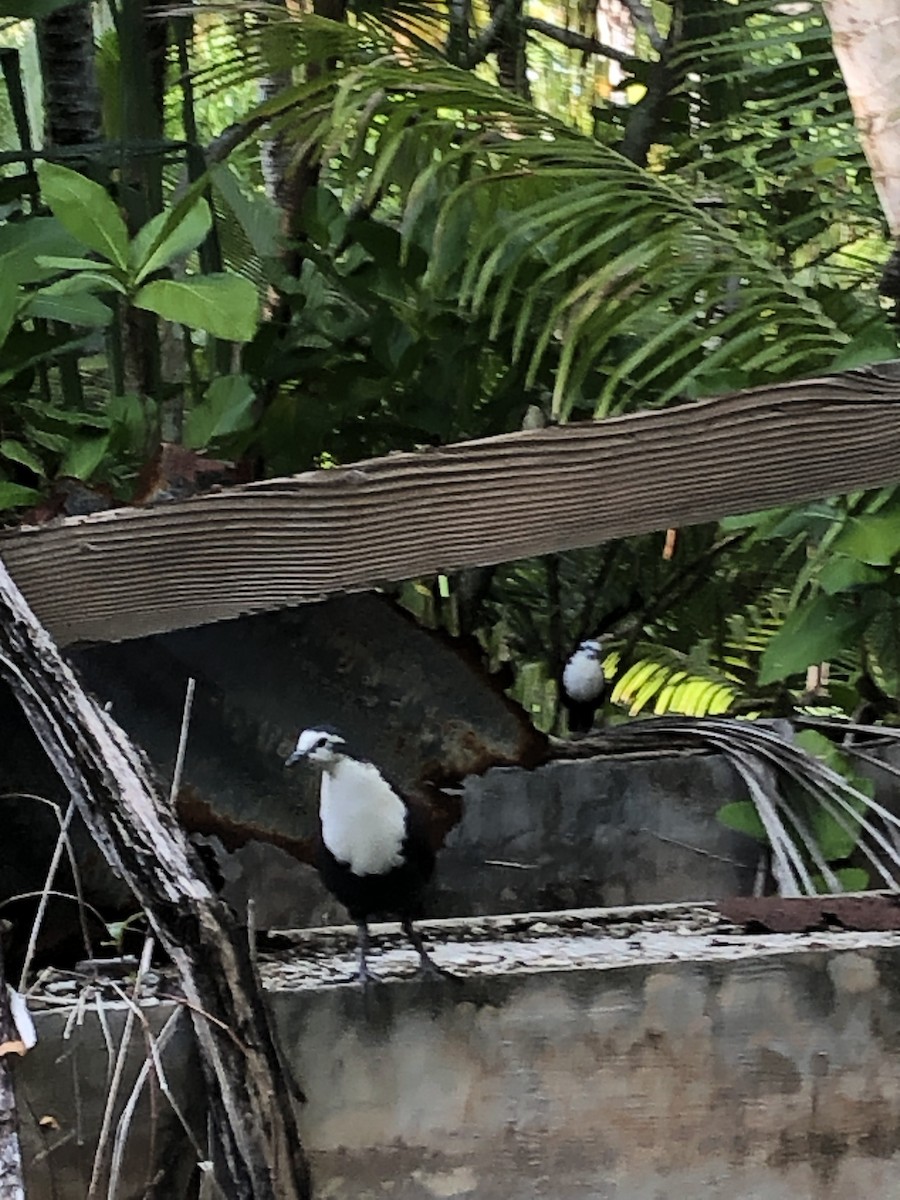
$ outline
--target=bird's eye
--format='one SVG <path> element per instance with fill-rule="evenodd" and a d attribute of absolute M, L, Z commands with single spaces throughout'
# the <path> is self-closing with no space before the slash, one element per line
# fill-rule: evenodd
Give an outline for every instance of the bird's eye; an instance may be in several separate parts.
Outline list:
<path fill-rule="evenodd" d="M 328 737 L 322 736 L 316 744 L 317 748 L 321 748 L 327 745 L 328 741 Z"/>

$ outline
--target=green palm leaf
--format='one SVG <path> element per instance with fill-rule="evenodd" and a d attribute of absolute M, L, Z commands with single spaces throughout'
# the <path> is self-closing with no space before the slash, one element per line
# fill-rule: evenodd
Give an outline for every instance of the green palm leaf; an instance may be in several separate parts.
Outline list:
<path fill-rule="evenodd" d="M 720 221 L 667 182 L 483 80 L 419 51 L 371 59 L 372 39 L 367 35 L 358 46 L 361 61 L 334 78 L 333 102 L 325 106 L 321 81 L 310 95 L 299 86 L 269 102 L 268 114 L 305 149 L 315 152 L 345 200 L 387 206 L 397 214 L 406 244 L 426 243 L 432 253 L 431 286 L 442 287 L 441 271 L 460 276 L 459 303 L 472 312 L 488 314 L 493 338 L 512 321 L 513 357 L 527 356 L 529 387 L 549 366 L 555 371 L 554 413 L 566 418 L 580 389 L 593 397 L 597 415 L 653 401 L 702 394 L 707 358 L 725 341 L 730 367 L 745 370 L 746 383 L 826 368 L 846 337 L 812 292 L 806 292 Z M 348 30 L 340 30 L 341 50 L 347 54 Z"/>

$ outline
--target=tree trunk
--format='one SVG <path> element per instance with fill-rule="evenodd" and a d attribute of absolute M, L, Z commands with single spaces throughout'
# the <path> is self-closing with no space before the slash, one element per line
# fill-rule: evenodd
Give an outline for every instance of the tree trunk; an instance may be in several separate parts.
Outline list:
<path fill-rule="evenodd" d="M 3 958 L 2 934 L 7 926 L 0 921 L 0 1200 L 25 1200 L 22 1163 L 18 1132 L 18 1121 L 12 1073 L 9 1063 L 9 1054 L 2 1048 L 16 1044 L 18 1037 L 10 1016 Z"/>
<path fill-rule="evenodd" d="M 497 22 L 497 29 L 493 44 L 496 55 L 499 82 L 502 87 L 526 99 L 530 99 L 530 86 L 527 75 L 527 40 L 522 18 L 522 0 L 490 0 L 489 5 L 492 20 Z"/>
<path fill-rule="evenodd" d="M 43 91 L 45 144 L 55 146 L 88 145 L 100 139 L 102 127 L 100 97 L 95 68 L 94 40 L 91 3 L 75 3 L 58 9 L 36 21 L 36 36 Z"/>
<path fill-rule="evenodd" d="M 660 124 L 671 102 L 672 91 L 681 80 L 684 68 L 677 69 L 672 65 L 677 59 L 679 48 L 685 35 L 682 0 L 676 0 L 672 7 L 671 20 L 668 34 L 656 61 L 650 64 L 648 69 L 647 90 L 643 98 L 630 110 L 620 152 L 637 165 L 643 167 L 647 165 L 650 149 L 658 135 Z"/>
<path fill-rule="evenodd" d="M 291 242 L 284 259 L 286 269 L 291 276 L 299 277 L 305 255 L 300 242 L 303 236 L 303 207 L 307 194 L 318 185 L 320 169 L 318 164 L 306 157 L 301 160 L 277 189 L 284 215 L 284 227 L 286 235 Z M 316 16 L 342 23 L 346 20 L 347 0 L 313 0 L 313 11 Z M 323 62 L 313 59 L 307 63 L 306 80 L 313 80 L 334 67 L 334 62 L 329 60 Z"/>
<path fill-rule="evenodd" d="M 900 110 L 897 105 L 897 97 L 900 92 L 900 14 L 895 0 L 825 0 L 825 12 L 831 27 L 833 46 L 850 98 L 860 139 L 872 172 L 874 184 L 893 237 L 900 237 Z"/>
<path fill-rule="evenodd" d="M 152 783 L 148 764 L 121 728 L 86 694 L 0 561 L 0 675 L 9 682 L 38 737 L 106 858 L 133 890 L 164 947 L 178 969 L 194 1025 L 206 1083 L 215 1177 L 228 1200 L 308 1200 L 310 1182 L 291 1104 L 247 942 L 229 909 L 212 891 L 172 809 Z"/>

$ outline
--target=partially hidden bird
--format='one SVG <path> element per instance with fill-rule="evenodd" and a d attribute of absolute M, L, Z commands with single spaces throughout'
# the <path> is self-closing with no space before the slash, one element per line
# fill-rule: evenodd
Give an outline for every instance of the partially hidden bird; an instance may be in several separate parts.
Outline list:
<path fill-rule="evenodd" d="M 589 639 L 581 642 L 565 664 L 562 674 L 561 701 L 567 712 L 569 731 L 575 733 L 588 733 L 592 728 L 597 710 L 603 701 L 606 685 L 602 662 L 602 643 L 597 639 Z"/>
<path fill-rule="evenodd" d="M 285 766 L 307 761 L 321 770 L 319 802 L 321 837 L 317 846 L 316 865 L 326 888 L 346 907 L 358 930 L 358 980 L 364 985 L 378 978 L 368 968 L 370 918 L 396 916 L 418 955 L 423 975 L 449 975 L 432 961 L 412 920 L 421 915 L 423 892 L 434 870 L 435 858 L 424 813 L 406 801 L 372 762 L 352 754 L 343 736 L 333 728 L 325 726 L 302 730 Z"/>

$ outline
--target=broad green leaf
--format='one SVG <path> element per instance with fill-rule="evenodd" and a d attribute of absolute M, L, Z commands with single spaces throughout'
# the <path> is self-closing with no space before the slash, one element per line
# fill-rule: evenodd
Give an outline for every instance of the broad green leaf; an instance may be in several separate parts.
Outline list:
<path fill-rule="evenodd" d="M 86 481 L 92 476 L 102 461 L 109 445 L 109 435 L 73 439 L 59 467 L 58 475 Z"/>
<path fill-rule="evenodd" d="M 50 431 L 35 425 L 29 424 L 26 428 L 26 433 L 30 441 L 52 452 L 62 454 L 66 453 L 70 444 L 70 437 Z"/>
<path fill-rule="evenodd" d="M 880 609 L 872 619 L 865 633 L 865 644 L 868 655 L 868 666 L 876 683 L 886 695 L 900 700 L 900 603 L 895 599 L 886 595 L 880 595 Z"/>
<path fill-rule="evenodd" d="M 841 555 L 832 555 L 826 562 L 818 576 L 818 582 L 823 591 L 830 595 L 851 590 L 864 585 L 885 581 L 885 572 L 855 559 Z"/>
<path fill-rule="evenodd" d="M 138 453 L 145 449 L 148 433 L 148 424 L 152 417 L 152 401 L 131 393 L 112 397 L 107 406 L 111 433 L 111 450 L 129 453 Z"/>
<path fill-rule="evenodd" d="M 121 294 L 126 294 L 126 287 L 111 274 L 85 270 L 54 281 L 41 288 L 37 294 L 44 296 L 60 296 L 115 291 Z"/>
<path fill-rule="evenodd" d="M 239 342 L 249 341 L 255 333 L 258 316 L 258 299 L 256 290 L 249 280 L 231 273 L 197 276 L 185 281 L 158 280 L 145 285 L 135 295 L 133 302 L 136 307 L 154 312 L 164 319 L 205 331 L 216 337 Z"/>
<path fill-rule="evenodd" d="M 77 326 L 104 327 L 110 323 L 113 315 L 111 309 L 95 296 L 90 294 L 74 295 L 57 295 L 41 292 L 33 294 L 24 309 L 29 316 L 47 319 Z"/>
<path fill-rule="evenodd" d="M 202 243 L 212 226 L 212 216 L 206 200 L 199 196 L 191 209 L 179 218 L 171 212 L 159 214 L 146 224 L 137 234 L 132 244 L 129 255 L 134 275 L 134 283 L 138 284 L 174 259 L 189 253 Z"/>
<path fill-rule="evenodd" d="M 214 439 L 252 427 L 254 419 L 253 408 L 256 397 L 245 376 L 221 376 L 210 385 L 202 402 L 189 412 L 185 420 L 184 444 L 190 448 L 198 449 L 206 446 Z"/>
<path fill-rule="evenodd" d="M 115 269 L 112 264 L 82 257 L 47 255 L 40 254 L 35 257 L 38 265 L 54 270 L 81 271 L 87 270 L 97 273 L 107 271 L 111 272 Z"/>
<path fill-rule="evenodd" d="M 868 890 L 870 886 L 870 875 L 865 869 L 855 867 L 839 868 L 834 872 L 844 892 L 859 892 Z M 822 875 L 818 874 L 813 876 L 813 881 L 818 894 L 827 894 L 832 891 Z"/>
<path fill-rule="evenodd" d="M 82 247 L 54 216 L 32 217 L 25 220 L 0 225 L 0 276 L 13 279 L 19 283 L 36 282 L 47 278 L 56 273 L 57 268 L 43 265 L 41 261 L 44 257 L 75 258 Z M 103 264 L 93 263 L 94 268 L 101 268 Z"/>
<path fill-rule="evenodd" d="M 15 320 L 18 309 L 19 299 L 18 288 L 14 278 L 0 275 L 0 348 L 5 341 Z"/>
<path fill-rule="evenodd" d="M 900 515 L 875 514 L 851 519 L 835 540 L 832 550 L 873 566 L 887 566 L 900 552 Z"/>
<path fill-rule="evenodd" d="M 18 328 L 12 331 L 17 340 L 17 354 L 11 354 L 12 335 L 8 340 L 4 350 L 4 356 L 0 363 L 0 386 L 4 386 L 20 374 L 41 362 L 53 361 L 61 354 L 80 349 L 85 345 L 88 335 L 66 332 L 28 331 L 24 333 Z"/>
<path fill-rule="evenodd" d="M 826 862 L 839 861 L 848 857 L 854 850 L 858 841 L 859 831 L 858 823 L 850 816 L 845 817 L 846 830 L 829 814 L 819 807 L 810 814 L 809 827 L 816 844 Z"/>
<path fill-rule="evenodd" d="M 896 359 L 900 351 L 896 333 L 882 318 L 868 327 L 842 348 L 828 368 L 829 372 L 840 372 L 849 369 Z"/>
<path fill-rule="evenodd" d="M 121 269 L 127 266 L 128 236 L 125 224 L 114 202 L 104 188 L 76 172 L 57 164 L 46 162 L 38 166 L 37 171 L 43 198 L 64 227 L 79 240 Z"/>
<path fill-rule="evenodd" d="M 719 821 L 728 828 L 740 833 L 753 837 L 764 843 L 769 840 L 762 822 L 753 803 L 747 800 L 725 804 L 717 810 L 716 816 Z"/>
<path fill-rule="evenodd" d="M 108 429 L 110 425 L 109 417 L 105 413 L 84 411 L 79 411 L 63 408 L 53 403 L 34 399 L 29 402 L 28 408 L 31 413 L 48 421 L 52 424 L 60 424 L 74 429 L 85 425 L 101 429 Z"/>
<path fill-rule="evenodd" d="M 0 510 L 33 504 L 39 500 L 41 493 L 37 490 L 14 483 L 0 480 Z"/>
<path fill-rule="evenodd" d="M 804 729 L 794 734 L 794 744 L 804 750 L 809 754 L 819 758 L 829 766 L 838 771 L 842 771 L 847 761 L 845 756 L 840 753 L 835 745 L 823 734 L 816 730 Z"/>
<path fill-rule="evenodd" d="M 809 665 L 832 659 L 845 650 L 861 632 L 864 623 L 859 613 L 845 605 L 840 597 L 818 595 L 800 606 L 788 615 L 781 628 L 768 644 L 763 654 L 759 674 L 760 685 L 770 684 L 806 670 Z"/>
<path fill-rule="evenodd" d="M 45 472 L 41 460 L 30 450 L 18 440 L 9 438 L 0 440 L 0 454 L 7 459 L 25 466 L 39 476 L 43 476 Z"/>

